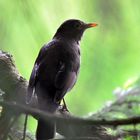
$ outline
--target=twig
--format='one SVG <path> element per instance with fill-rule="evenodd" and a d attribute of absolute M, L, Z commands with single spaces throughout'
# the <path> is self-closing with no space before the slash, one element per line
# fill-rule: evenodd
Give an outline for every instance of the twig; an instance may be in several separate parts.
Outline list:
<path fill-rule="evenodd" d="M 28 118 L 28 114 L 25 114 L 25 121 L 24 125 L 23 136 L 22 140 L 25 140 L 26 136 L 26 131 Z"/>
<path fill-rule="evenodd" d="M 5 102 L 0 102 L 1 105 L 4 106 L 8 106 L 18 109 L 24 113 L 28 113 L 29 114 L 38 117 L 36 118 L 41 118 L 45 120 L 50 120 L 52 119 L 56 121 L 69 124 L 84 125 L 101 125 L 116 126 L 114 127 L 121 125 L 132 125 L 140 123 L 140 118 L 139 116 L 130 118 L 123 119 L 109 120 L 104 120 L 106 119 L 100 120 L 93 120 L 84 118 L 80 118 L 72 116 L 68 116 L 67 114 L 67 116 L 47 113 L 42 111 L 38 109 L 33 108 L 25 105 L 17 104 L 19 103 Z"/>

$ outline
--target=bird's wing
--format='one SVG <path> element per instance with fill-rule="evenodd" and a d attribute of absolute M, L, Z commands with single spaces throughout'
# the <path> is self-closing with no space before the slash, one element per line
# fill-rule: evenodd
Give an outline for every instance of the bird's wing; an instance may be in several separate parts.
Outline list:
<path fill-rule="evenodd" d="M 36 84 L 38 72 L 40 62 L 44 56 L 48 48 L 49 47 L 43 46 L 45 47 L 41 47 L 43 48 L 41 49 L 37 58 L 34 65 L 30 78 L 28 87 L 27 91 L 26 102 L 29 103 L 31 102 L 32 97 L 34 94 L 34 88 Z"/>
<path fill-rule="evenodd" d="M 62 54 L 66 52 L 62 49 L 66 46 L 63 46 L 63 44 L 59 42 L 60 43 L 50 42 L 52 43 L 47 45 L 47 46 L 42 48 L 36 61 L 30 78 L 29 82 L 27 98 L 27 101 L 30 102 L 32 97 L 33 96 L 35 87 L 38 81 L 38 76 L 40 81 L 43 78 L 42 82 L 44 79 L 50 80 L 46 82 L 49 88 L 51 87 L 51 88 L 55 89 L 55 94 L 54 101 L 59 101 L 63 98 L 67 91 L 69 91 L 74 85 L 76 81 L 77 77 L 77 71 L 71 70 L 69 63 L 66 62 L 67 58 L 66 54 L 64 55 Z M 44 71 L 44 69 L 44 65 L 48 66 L 47 67 L 46 66 Z M 44 76 L 48 76 L 45 78 Z M 52 52 L 56 51 L 55 52 L 55 53 Z M 60 48 L 61 45 L 61 50 Z M 53 76 L 51 75 L 54 74 Z M 56 53 L 57 52 L 59 53 Z M 48 61 L 49 60 L 51 61 Z M 55 78 L 52 78 L 53 77 Z"/>
<path fill-rule="evenodd" d="M 77 77 L 77 75 L 75 71 L 71 71 L 68 69 L 67 68 L 66 64 L 61 62 L 60 66 L 61 65 L 59 70 L 56 75 L 55 82 L 55 86 L 57 90 L 56 91 L 55 97 L 54 101 L 57 102 L 61 101 L 66 93 L 67 92 L 71 90 L 71 89 L 74 85 L 76 81 Z"/>
<path fill-rule="evenodd" d="M 33 95 L 34 95 L 34 87 L 36 80 L 37 76 L 37 72 L 38 66 L 39 65 L 35 64 L 31 74 L 28 87 L 27 91 L 26 102 L 29 103 L 30 103 L 31 100 Z"/>

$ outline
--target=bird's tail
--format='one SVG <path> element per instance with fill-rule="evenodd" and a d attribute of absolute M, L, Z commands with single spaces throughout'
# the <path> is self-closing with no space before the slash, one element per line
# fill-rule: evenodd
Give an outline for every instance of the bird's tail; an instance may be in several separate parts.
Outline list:
<path fill-rule="evenodd" d="M 53 138 L 55 134 L 55 122 L 53 121 L 47 120 L 49 121 L 45 121 L 41 119 L 39 119 L 38 122 L 37 131 L 36 132 L 36 136 L 37 140 L 45 140 Z"/>
<path fill-rule="evenodd" d="M 36 132 L 36 136 L 37 140 L 45 140 L 49 139 L 54 138 L 55 132 L 56 132 L 55 129 L 55 121 L 50 119 L 51 120 L 44 120 L 40 118 L 38 120 L 38 124 Z M 59 104 L 54 103 L 51 99 L 50 102 L 48 99 L 47 101 L 43 99 L 40 100 L 39 98 L 39 101 L 40 109 L 47 113 L 47 112 L 49 113 L 53 113 L 51 114 L 55 113 L 55 112 L 57 109 L 59 105 Z"/>

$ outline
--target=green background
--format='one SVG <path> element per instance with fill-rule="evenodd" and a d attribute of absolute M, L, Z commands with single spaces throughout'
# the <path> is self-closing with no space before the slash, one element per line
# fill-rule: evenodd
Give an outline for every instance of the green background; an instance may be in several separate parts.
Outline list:
<path fill-rule="evenodd" d="M 0 49 L 6 51 L 7 51 L 13 55 L 16 65 L 22 76 L 28 80 L 35 60 L 41 47 L 46 43 L 51 40 L 56 30 L 63 21 L 74 18 L 82 20 L 86 22 L 95 22 L 99 24 L 98 27 L 87 30 L 81 42 L 81 68 L 79 77 L 77 83 L 70 93 L 66 97 L 66 101 L 71 112 L 76 115 L 88 115 L 88 113 L 96 111 L 104 105 L 106 101 L 114 99 L 113 91 L 116 87 L 121 86 L 129 79 L 130 82 L 135 77 L 139 76 L 140 66 L 140 20 L 140 0 L 35 0 L 0 0 Z"/>

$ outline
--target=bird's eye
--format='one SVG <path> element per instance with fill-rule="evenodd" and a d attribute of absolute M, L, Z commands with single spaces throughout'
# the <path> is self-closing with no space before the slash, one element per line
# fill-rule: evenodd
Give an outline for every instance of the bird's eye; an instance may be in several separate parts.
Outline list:
<path fill-rule="evenodd" d="M 83 26 L 79 23 L 75 23 L 74 27 L 78 29 L 81 29 L 82 27 Z"/>

